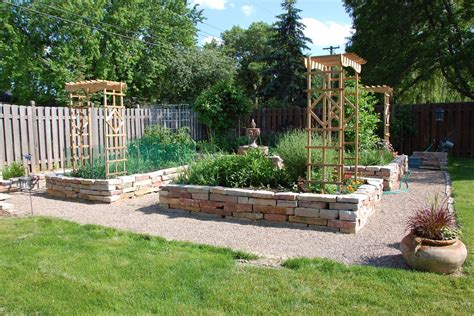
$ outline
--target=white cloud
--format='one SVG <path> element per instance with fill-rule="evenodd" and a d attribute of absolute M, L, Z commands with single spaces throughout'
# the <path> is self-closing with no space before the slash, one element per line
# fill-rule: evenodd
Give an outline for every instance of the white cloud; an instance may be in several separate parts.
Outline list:
<path fill-rule="evenodd" d="M 322 22 L 316 19 L 312 18 L 303 18 L 302 21 L 306 26 L 304 33 L 306 37 L 310 38 L 312 40 L 315 47 L 322 47 L 332 45 L 338 46 L 337 45 L 341 46 L 341 50 L 338 52 L 344 51 L 344 48 L 347 41 L 346 37 L 350 37 L 352 29 L 350 25 L 346 24 L 342 25 L 332 21 Z"/>
<path fill-rule="evenodd" d="M 199 5 L 203 8 L 206 8 L 218 10 L 224 10 L 225 8 L 226 0 L 193 0 L 191 4 L 192 5 Z"/>
<path fill-rule="evenodd" d="M 244 14 L 246 17 L 247 15 L 247 17 L 252 15 L 255 11 L 255 7 L 250 5 L 244 5 L 240 8 L 241 10 Z"/>
<path fill-rule="evenodd" d="M 207 44 L 212 42 L 213 41 L 217 42 L 218 45 L 222 45 L 223 43 L 222 39 L 218 38 L 214 36 L 210 36 L 203 38 L 201 41 L 201 45 Z"/>

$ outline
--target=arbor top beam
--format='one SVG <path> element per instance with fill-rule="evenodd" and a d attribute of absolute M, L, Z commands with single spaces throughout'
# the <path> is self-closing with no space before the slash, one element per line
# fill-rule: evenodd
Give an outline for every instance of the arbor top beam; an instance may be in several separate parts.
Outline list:
<path fill-rule="evenodd" d="M 393 88 L 389 86 L 385 85 L 374 85 L 370 86 L 364 86 L 364 89 L 370 92 L 381 93 L 392 95 L 393 95 Z"/>
<path fill-rule="evenodd" d="M 362 72 L 361 71 L 362 65 L 366 63 L 366 61 L 355 53 L 343 53 L 345 54 L 325 55 L 321 56 L 305 57 L 305 64 L 308 69 L 308 63 L 310 63 L 310 69 L 318 69 L 324 71 L 326 67 L 338 66 L 345 67 L 350 67 L 358 73 Z"/>
<path fill-rule="evenodd" d="M 74 92 L 80 90 L 88 91 L 90 93 L 94 93 L 105 89 L 108 90 L 114 90 L 120 93 L 122 93 L 127 87 L 125 83 L 105 80 L 83 80 L 85 81 L 69 82 L 65 84 L 65 90 L 69 92 Z"/>

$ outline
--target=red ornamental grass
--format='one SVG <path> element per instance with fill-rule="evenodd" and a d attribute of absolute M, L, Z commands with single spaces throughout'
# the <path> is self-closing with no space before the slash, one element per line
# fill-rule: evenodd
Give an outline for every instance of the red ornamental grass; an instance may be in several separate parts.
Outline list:
<path fill-rule="evenodd" d="M 414 234 L 419 237 L 437 240 L 441 240 L 445 239 L 443 235 L 446 229 L 456 230 L 456 221 L 453 213 L 449 211 L 448 206 L 447 199 L 445 198 L 439 201 L 437 194 L 431 203 L 427 203 L 418 209 L 415 214 L 408 218 L 407 223 L 407 229 Z"/>

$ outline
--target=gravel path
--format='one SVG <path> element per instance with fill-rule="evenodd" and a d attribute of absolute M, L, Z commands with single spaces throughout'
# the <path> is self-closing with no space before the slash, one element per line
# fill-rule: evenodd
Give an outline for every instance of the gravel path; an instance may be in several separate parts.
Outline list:
<path fill-rule="evenodd" d="M 242 221 L 233 219 L 221 219 L 210 215 L 200 214 L 191 214 L 181 211 L 167 211 L 159 209 L 156 205 L 158 201 L 158 194 L 153 194 L 133 199 L 120 201 L 110 205 L 68 201 L 49 198 L 43 191 L 33 195 L 34 215 L 54 216 L 84 224 L 96 224 L 160 236 L 169 239 L 229 247 L 254 253 L 270 258 L 278 259 L 292 257 L 325 257 L 349 264 L 368 264 L 377 266 L 406 267 L 399 251 L 399 243 L 405 233 L 404 220 L 413 210 L 418 205 L 437 192 L 444 193 L 445 181 L 443 171 L 413 171 L 411 179 L 410 192 L 393 195 L 384 195 L 381 210 L 373 214 L 366 226 L 357 234 L 338 234 L 307 229 L 296 228 L 283 224 L 266 224 Z M 28 195 L 23 193 L 14 193 L 11 201 L 17 210 L 30 210 Z"/>

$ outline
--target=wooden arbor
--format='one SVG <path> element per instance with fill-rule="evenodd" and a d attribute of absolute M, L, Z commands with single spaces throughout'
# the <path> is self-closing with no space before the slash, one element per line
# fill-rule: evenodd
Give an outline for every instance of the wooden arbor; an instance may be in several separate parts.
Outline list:
<path fill-rule="evenodd" d="M 101 80 L 85 80 L 87 81 L 69 82 L 65 84 L 65 88 L 69 93 L 71 152 L 71 162 L 73 170 L 86 163 L 93 164 L 94 157 L 92 135 L 91 112 L 91 95 L 102 91 L 103 95 L 104 119 L 104 125 L 103 136 L 105 147 L 106 177 L 123 174 L 126 174 L 126 134 L 125 127 L 123 98 L 126 87 L 126 83 Z"/>
<path fill-rule="evenodd" d="M 384 96 L 384 104 L 383 119 L 384 129 L 383 133 L 384 137 L 384 141 L 390 142 L 390 99 L 393 94 L 393 88 L 390 87 L 385 85 L 379 86 L 381 85 L 376 85 L 378 86 L 365 86 L 364 89 L 370 92 L 378 93 L 382 93 Z"/>
<path fill-rule="evenodd" d="M 311 57 L 305 57 L 305 65 L 307 69 L 307 142 L 307 183 L 320 183 L 324 193 L 327 184 L 336 184 L 339 189 L 343 182 L 344 174 L 344 160 L 352 160 L 355 167 L 354 173 L 356 178 L 358 173 L 359 148 L 358 125 L 359 120 L 358 113 L 359 107 L 358 100 L 359 94 L 358 87 L 359 75 L 361 71 L 361 66 L 367 62 L 353 53 Z M 321 180 L 313 180 L 314 167 L 321 168 Z M 321 156 L 321 162 L 315 162 L 313 156 L 315 149 Z M 315 133 L 321 135 L 321 143 L 313 143 Z M 349 76 L 345 68 L 353 68 L 354 75 Z M 345 157 L 345 149 L 355 154 L 351 157 Z"/>

